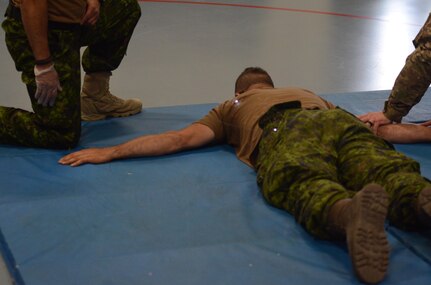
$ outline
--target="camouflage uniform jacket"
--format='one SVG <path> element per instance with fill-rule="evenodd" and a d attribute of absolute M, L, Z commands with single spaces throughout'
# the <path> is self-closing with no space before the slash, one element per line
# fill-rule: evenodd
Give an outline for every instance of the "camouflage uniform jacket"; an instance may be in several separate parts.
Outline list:
<path fill-rule="evenodd" d="M 419 102 L 427 90 L 431 82 L 431 13 L 430 15 L 413 42 L 416 49 L 407 57 L 406 62 L 396 80 L 388 101 L 385 102 L 384 113 L 387 118 L 398 123 L 407 114 L 413 106 Z"/>

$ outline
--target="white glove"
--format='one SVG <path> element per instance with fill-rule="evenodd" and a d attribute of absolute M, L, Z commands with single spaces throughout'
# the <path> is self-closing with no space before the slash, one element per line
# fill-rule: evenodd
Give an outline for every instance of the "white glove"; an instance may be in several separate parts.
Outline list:
<path fill-rule="evenodd" d="M 34 67 L 34 71 L 37 88 L 35 98 L 38 104 L 42 104 L 44 106 L 53 106 L 57 95 L 58 91 L 62 91 L 59 80 L 58 75 L 54 67 L 54 64 L 51 64 L 50 66 L 44 69 L 40 69 L 36 66 Z"/>

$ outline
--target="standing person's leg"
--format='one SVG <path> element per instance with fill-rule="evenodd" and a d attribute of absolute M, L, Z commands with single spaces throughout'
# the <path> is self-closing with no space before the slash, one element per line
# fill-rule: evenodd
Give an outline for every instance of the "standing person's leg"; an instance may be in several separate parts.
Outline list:
<path fill-rule="evenodd" d="M 337 148 L 340 138 L 340 129 L 348 127 L 343 124 L 338 128 L 336 116 L 328 116 L 325 111 L 313 111 L 289 110 L 284 112 L 281 119 L 275 115 L 264 127 L 264 132 L 259 148 L 257 168 L 258 172 L 258 182 L 267 201 L 273 205 L 284 209 L 295 216 L 296 220 L 311 234 L 322 239 L 332 239 L 340 234 L 347 235 L 348 246 L 354 269 L 359 279 L 366 282 L 378 282 L 384 278 L 388 264 L 389 247 L 384 229 L 384 225 L 387 202 L 387 195 L 379 185 L 369 185 L 357 193 L 347 190 L 338 180 Z"/>
<path fill-rule="evenodd" d="M 419 163 L 401 153 L 394 150 L 392 146 L 380 138 L 376 137 L 364 124 L 346 112 L 339 111 L 339 121 L 345 120 L 350 121 L 352 126 L 344 131 L 344 138 L 338 146 L 339 150 L 338 164 L 341 170 L 339 180 L 350 189 L 355 190 L 361 189 L 364 185 L 374 182 L 383 186 L 390 196 L 390 203 L 388 215 L 389 221 L 394 225 L 400 228 L 410 230 L 416 229 L 422 226 L 422 222 L 419 218 L 418 213 L 418 197 L 422 190 L 431 187 L 431 183 L 421 176 Z M 422 204 L 427 208 L 425 205 L 429 199 L 426 191 L 422 196 Z"/>
<path fill-rule="evenodd" d="M 26 85 L 32 104 L 33 112 L 7 107 L 0 107 L 0 143 L 9 144 L 14 144 L 32 147 L 55 148 L 72 148 L 78 143 L 81 129 L 80 112 L 80 71 L 79 44 L 76 31 L 50 30 L 49 35 L 50 50 L 62 87 L 62 91 L 58 93 L 55 103 L 52 107 L 45 107 L 37 103 L 35 99 L 36 86 L 34 72 L 34 58 L 20 19 L 6 18 L 2 25 L 6 35 L 6 43 L 17 70 L 22 72 L 22 80 Z"/>
<path fill-rule="evenodd" d="M 88 121 L 100 120 L 109 117 L 120 117 L 132 115 L 141 111 L 142 107 L 142 103 L 136 99 L 132 99 L 124 100 L 112 95 L 109 90 L 109 81 L 112 71 L 118 67 L 126 53 L 131 38 L 135 27 L 141 15 L 140 6 L 136 0 L 105 0 L 101 6 L 100 17 L 97 23 L 94 27 L 85 27 L 82 34 L 81 43 L 82 46 L 88 46 L 83 53 L 82 62 L 83 68 L 86 73 L 81 96 L 82 112 L 82 119 Z"/>

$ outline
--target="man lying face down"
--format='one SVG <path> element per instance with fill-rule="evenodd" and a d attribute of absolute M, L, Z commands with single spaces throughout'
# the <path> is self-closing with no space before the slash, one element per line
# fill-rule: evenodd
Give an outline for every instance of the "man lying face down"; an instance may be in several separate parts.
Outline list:
<path fill-rule="evenodd" d="M 312 235 L 320 239 L 333 240 L 345 239 L 356 276 L 365 283 L 377 283 L 383 280 L 387 271 L 390 249 L 384 226 L 386 218 L 397 227 L 408 231 L 431 226 L 431 185 L 421 176 L 418 163 L 393 149 L 389 143 L 373 134 L 372 130 L 354 116 L 307 90 L 292 88 L 276 89 L 268 73 L 261 68 L 251 67 L 245 69 L 236 80 L 234 98 L 226 101 L 213 109 L 203 118 L 183 129 L 159 134 L 142 136 L 113 147 L 87 149 L 72 153 L 59 160 L 61 164 L 75 166 L 87 163 L 105 163 L 113 160 L 134 157 L 163 155 L 204 146 L 215 143 L 226 143 L 234 147 L 238 158 L 256 170 L 258 184 L 265 199 L 272 205 L 287 211 Z"/>

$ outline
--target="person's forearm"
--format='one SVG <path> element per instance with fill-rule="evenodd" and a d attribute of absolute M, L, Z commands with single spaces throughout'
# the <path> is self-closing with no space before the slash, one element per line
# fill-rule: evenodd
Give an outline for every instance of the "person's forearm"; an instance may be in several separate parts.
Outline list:
<path fill-rule="evenodd" d="M 47 0 L 22 0 L 20 7 L 23 24 L 31 47 L 33 51 L 33 54 L 36 60 L 42 60 L 46 59 L 50 57 L 50 52 L 48 42 L 48 15 Z"/>
<path fill-rule="evenodd" d="M 122 144 L 115 146 L 111 147 L 112 155 L 112 160 L 135 157 L 152 156 L 156 156 L 168 154 L 178 152 L 185 149 L 185 139 L 175 131 L 167 132 L 162 134 L 142 136 Z"/>
<path fill-rule="evenodd" d="M 391 124 L 382 126 L 378 127 L 377 135 L 392 143 L 399 143 L 401 144 L 406 143 L 410 143 L 431 142 L 431 128 L 425 126 L 410 124 Z"/>

